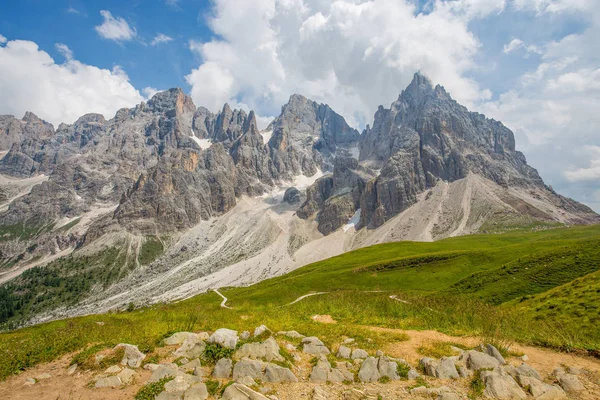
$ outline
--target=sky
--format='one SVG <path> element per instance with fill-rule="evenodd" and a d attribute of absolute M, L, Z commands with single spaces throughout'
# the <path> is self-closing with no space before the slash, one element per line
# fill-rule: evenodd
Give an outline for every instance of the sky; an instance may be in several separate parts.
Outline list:
<path fill-rule="evenodd" d="M 160 90 L 181 86 L 199 104 L 217 112 L 226 102 L 235 107 L 255 110 L 263 127 L 276 115 L 292 93 L 299 93 L 330 106 L 360 130 L 370 123 L 379 104 L 389 107 L 418 71 L 445 87 L 455 99 L 470 109 L 501 121 L 515 132 L 517 147 L 557 192 L 579 200 L 600 212 L 600 22 L 600 0 L 134 0 L 18 0 L 0 5 L 0 113 L 20 116 L 30 110 L 57 126 L 61 122 L 71 123 L 84 113 L 97 112 L 111 118 L 120 107 L 132 107 Z"/>

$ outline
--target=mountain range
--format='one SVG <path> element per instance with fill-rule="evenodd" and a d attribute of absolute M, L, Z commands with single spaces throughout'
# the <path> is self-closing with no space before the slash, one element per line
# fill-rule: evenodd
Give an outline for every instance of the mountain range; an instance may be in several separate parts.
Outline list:
<path fill-rule="evenodd" d="M 472 233 L 494 233 L 519 228 L 541 229 L 563 225 L 599 223 L 600 217 L 588 207 L 555 192 L 516 149 L 514 134 L 500 122 L 471 111 L 456 102 L 445 89 L 418 73 L 389 108 L 378 107 L 373 124 L 360 133 L 331 108 L 295 94 L 265 130 L 258 130 L 255 113 L 231 109 L 227 103 L 217 115 L 197 105 L 180 89 L 169 89 L 130 109 L 120 109 L 110 121 L 98 114 L 86 114 L 71 125 L 52 126 L 28 111 L 22 119 L 0 115 L 0 285 L 0 299 L 13 299 L 0 316 L 0 324 L 18 316 L 22 322 L 34 322 L 125 307 L 128 303 L 145 304 L 184 298 L 217 287 L 247 285 L 350 250 L 384 242 L 405 240 L 430 241 Z"/>

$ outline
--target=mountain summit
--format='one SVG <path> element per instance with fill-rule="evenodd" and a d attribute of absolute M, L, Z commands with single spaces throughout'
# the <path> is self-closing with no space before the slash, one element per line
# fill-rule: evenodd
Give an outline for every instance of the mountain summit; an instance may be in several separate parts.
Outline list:
<path fill-rule="evenodd" d="M 42 319 L 114 308 L 133 300 L 149 303 L 189 296 L 216 286 L 249 284 L 352 249 L 382 242 L 405 240 L 431 240 L 477 232 L 496 232 L 525 226 L 538 228 L 599 222 L 598 215 L 584 205 L 553 192 L 515 147 L 514 135 L 504 124 L 463 108 L 441 87 L 417 72 L 412 82 L 387 109 L 380 105 L 374 116 L 374 123 L 360 134 L 332 109 L 295 93 L 265 131 L 258 131 L 254 111 L 233 110 L 226 103 L 218 114 L 197 106 L 181 89 L 170 89 L 133 108 L 119 110 L 110 121 L 97 114 L 84 115 L 72 125 L 61 124 L 57 129 L 28 112 L 22 120 L 0 115 L 0 150 L 7 152 L 0 161 L 2 210 L 0 214 L 1 250 L 4 268 L 0 273 L 0 283 L 11 281 L 11 290 L 42 285 L 35 274 L 20 275 L 23 270 L 42 265 L 45 273 L 65 277 L 90 290 L 69 293 L 70 308 L 56 306 L 48 298 L 29 297 L 22 305 Z M 46 289 L 60 297 L 63 287 Z M 65 265 L 78 265 L 69 271 Z"/>

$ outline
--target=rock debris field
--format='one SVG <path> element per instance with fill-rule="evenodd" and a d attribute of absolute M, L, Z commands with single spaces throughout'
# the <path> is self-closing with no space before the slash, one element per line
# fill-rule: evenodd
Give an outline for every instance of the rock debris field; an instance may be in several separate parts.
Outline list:
<path fill-rule="evenodd" d="M 374 399 L 420 399 L 455 400 L 476 398 L 557 400 L 562 399 L 600 399 L 600 373 L 588 367 L 597 363 L 590 359 L 586 368 L 560 363 L 554 366 L 544 365 L 544 371 L 539 371 L 527 363 L 531 359 L 526 355 L 504 357 L 497 348 L 489 344 L 483 344 L 471 349 L 451 347 L 455 355 L 438 358 L 423 357 L 412 363 L 387 355 L 382 350 L 368 351 L 357 347 L 353 338 L 340 338 L 340 342 L 329 346 L 315 336 L 307 337 L 295 331 L 272 332 L 262 324 L 251 333 L 222 328 L 211 333 L 177 332 L 168 337 L 150 354 L 143 354 L 136 345 L 122 344 L 93 353 L 80 365 L 73 363 L 73 354 L 53 363 L 37 367 L 0 384 L 0 399 L 126 399 L 189 400 L 216 399 L 243 400 L 282 399 L 342 399 L 347 400 Z M 565 361 L 574 360 L 565 356 Z"/>

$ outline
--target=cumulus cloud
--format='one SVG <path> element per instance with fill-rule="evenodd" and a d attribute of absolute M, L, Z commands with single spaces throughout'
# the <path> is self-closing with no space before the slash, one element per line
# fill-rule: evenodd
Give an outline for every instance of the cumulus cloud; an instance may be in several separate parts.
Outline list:
<path fill-rule="evenodd" d="M 533 11 L 538 14 L 549 13 L 553 13 L 576 12 L 589 10 L 594 4 L 593 3 L 597 0 L 513 0 L 514 7 L 520 10 Z"/>
<path fill-rule="evenodd" d="M 162 43 L 167 43 L 174 40 L 173 38 L 164 34 L 160 33 L 158 33 L 151 42 L 151 46 L 155 46 Z"/>
<path fill-rule="evenodd" d="M 95 29 L 100 36 L 108 40 L 121 41 L 128 41 L 133 39 L 136 35 L 135 29 L 131 28 L 127 22 L 122 17 L 113 17 L 111 13 L 107 10 L 101 10 L 100 13 L 103 18 L 103 22 L 101 25 L 95 26 Z"/>
<path fill-rule="evenodd" d="M 370 121 L 378 105 L 392 102 L 410 81 L 415 71 L 419 70 L 446 87 L 461 102 L 471 105 L 488 98 L 490 94 L 465 75 L 476 66 L 474 58 L 481 44 L 467 26 L 472 19 L 501 11 L 505 0 L 435 2 L 431 13 L 419 13 L 413 1 L 404 0 L 374 0 L 370 1 L 342 0 L 327 2 L 316 0 L 262 0 L 251 2 L 241 2 L 233 0 L 216 0 L 208 23 L 218 38 L 204 43 L 191 42 L 189 47 L 203 62 L 185 78 L 192 87 L 193 100 L 216 111 L 224 101 L 239 101 L 256 110 L 261 115 L 276 115 L 291 94 L 301 93 L 317 101 L 326 102 L 341 113 L 355 126 L 363 126 Z"/>
<path fill-rule="evenodd" d="M 541 49 L 534 45 L 527 45 L 520 39 L 516 38 L 511 40 L 508 44 L 504 45 L 503 51 L 506 55 L 519 49 L 524 49 L 528 53 L 533 53 L 542 54 Z"/>
<path fill-rule="evenodd" d="M 600 201 L 593 196 L 595 189 L 600 186 L 600 115 L 597 111 L 600 107 L 600 43 L 596 40 L 600 35 L 600 12 L 590 9 L 581 16 L 588 19 L 586 28 L 583 32 L 566 36 L 562 39 L 548 42 L 541 48 L 540 62 L 533 70 L 523 73 L 518 84 L 512 89 L 500 95 L 496 101 L 487 102 L 479 107 L 487 114 L 500 120 L 516 132 L 518 147 L 524 151 L 532 165 L 538 168 L 542 176 L 560 192 L 585 202 L 600 212 Z"/>
<path fill-rule="evenodd" d="M 14 40 L 8 42 L 4 47 L 0 47 L 0 94 L 0 113 L 22 117 L 26 111 L 31 111 L 56 126 L 62 122 L 71 123 L 83 114 L 91 112 L 101 113 L 111 119 L 117 110 L 123 107 L 130 107 L 142 101 L 143 97 L 129 82 L 128 76 L 119 66 L 110 70 L 102 69 L 82 63 L 73 58 L 73 54 L 65 44 L 58 44 L 57 48 L 67 60 L 61 64 L 57 63 L 45 52 L 39 49 L 37 44 L 30 41 Z"/>
<path fill-rule="evenodd" d="M 3 44 L 7 42 L 7 38 L 1 34 L 0 35 L 0 44 Z"/>

